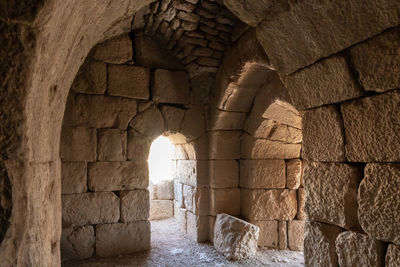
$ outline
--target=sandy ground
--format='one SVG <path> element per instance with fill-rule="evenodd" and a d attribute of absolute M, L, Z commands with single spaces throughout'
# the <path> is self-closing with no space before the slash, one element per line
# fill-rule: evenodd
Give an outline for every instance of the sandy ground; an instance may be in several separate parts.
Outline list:
<path fill-rule="evenodd" d="M 186 266 L 207 267 L 216 266 L 220 267 L 227 266 L 244 266 L 248 267 L 263 266 L 278 266 L 293 267 L 304 266 L 303 253 L 299 252 L 287 251 L 266 250 L 260 249 L 255 257 L 241 262 L 234 262 L 226 260 L 223 256 L 218 253 L 210 243 L 198 243 L 189 239 L 179 231 L 178 226 L 174 219 L 166 219 L 168 220 L 154 221 L 151 222 L 152 236 L 152 250 L 131 255 L 127 255 L 114 258 L 102 259 L 92 259 L 83 261 L 63 263 L 63 266 L 98 267 L 129 267 L 134 266 L 147 267 L 173 267 Z"/>

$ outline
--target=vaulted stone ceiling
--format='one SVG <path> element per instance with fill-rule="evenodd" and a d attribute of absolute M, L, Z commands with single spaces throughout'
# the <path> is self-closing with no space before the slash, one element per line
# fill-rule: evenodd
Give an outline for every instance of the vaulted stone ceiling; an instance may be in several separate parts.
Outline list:
<path fill-rule="evenodd" d="M 150 4 L 141 10 L 135 15 L 133 23 L 133 28 L 136 33 L 143 33 L 150 36 L 171 51 L 172 55 L 181 61 L 185 68 L 190 73 L 194 73 L 205 72 L 216 73 L 223 57 L 224 50 L 231 44 L 231 33 L 238 20 L 224 5 L 222 1 L 210 0 L 160 0 Z"/>

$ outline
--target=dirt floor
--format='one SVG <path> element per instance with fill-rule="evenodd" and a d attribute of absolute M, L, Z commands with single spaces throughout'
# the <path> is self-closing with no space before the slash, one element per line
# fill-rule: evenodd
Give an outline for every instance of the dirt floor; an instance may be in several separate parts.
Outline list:
<path fill-rule="evenodd" d="M 94 259 L 76 262 L 63 263 L 63 266 L 98 267 L 126 267 L 130 266 L 151 267 L 173 267 L 186 266 L 207 267 L 216 266 L 220 267 L 225 266 L 244 266 L 249 267 L 262 266 L 293 267 L 304 266 L 303 253 L 300 252 L 286 251 L 266 250 L 260 249 L 255 257 L 241 262 L 234 262 L 226 260 L 223 256 L 218 253 L 211 244 L 205 243 L 200 244 L 187 238 L 184 234 L 180 233 L 178 226 L 174 219 L 166 219 L 168 220 L 154 221 L 151 222 L 152 236 L 152 250 L 147 252 L 138 253 L 133 255 L 129 255 L 106 259 Z"/>

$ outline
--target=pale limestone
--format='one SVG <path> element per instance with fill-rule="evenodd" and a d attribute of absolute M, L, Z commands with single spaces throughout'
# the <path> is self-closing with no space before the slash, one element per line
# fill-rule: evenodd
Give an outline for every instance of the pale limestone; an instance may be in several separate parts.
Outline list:
<path fill-rule="evenodd" d="M 96 130 L 91 128 L 80 127 L 76 128 L 71 128 L 67 127 L 62 130 L 60 145 L 60 156 L 62 160 L 67 161 L 96 161 Z"/>
<path fill-rule="evenodd" d="M 299 251 L 303 251 L 304 241 L 304 231 L 305 223 L 304 221 L 296 220 L 295 220 L 288 221 L 287 229 L 288 231 L 288 246 L 290 250 Z"/>
<path fill-rule="evenodd" d="M 173 201 L 171 200 L 151 200 L 150 203 L 150 214 L 149 219 L 152 220 L 159 220 L 166 219 L 172 217 L 173 217 L 174 213 Z"/>
<path fill-rule="evenodd" d="M 61 239 L 60 243 L 61 257 L 62 260 L 78 260 L 91 258 L 94 253 L 95 245 L 94 227 L 90 225 L 78 227 L 72 228 L 64 228 L 62 231 Z"/>
<path fill-rule="evenodd" d="M 149 96 L 150 70 L 146 68 L 134 66 L 124 65 L 108 65 L 108 93 L 112 96 L 116 96 L 148 100 Z"/>
<path fill-rule="evenodd" d="M 235 160 L 210 160 L 209 163 L 209 171 L 210 187 L 215 188 L 233 188 L 238 187 L 239 181 L 239 163 Z"/>
<path fill-rule="evenodd" d="M 130 127 L 146 137 L 151 141 L 161 135 L 165 130 L 164 120 L 162 115 L 158 108 L 154 105 L 146 110 L 136 115 L 129 124 Z"/>
<path fill-rule="evenodd" d="M 240 160 L 240 188 L 257 188 L 270 189 L 285 188 L 286 180 L 286 166 L 284 160 Z"/>
<path fill-rule="evenodd" d="M 286 162 L 286 187 L 290 189 L 297 189 L 299 188 L 301 184 L 302 168 L 302 163 L 301 159 L 292 159 Z"/>
<path fill-rule="evenodd" d="M 150 204 L 149 197 L 149 192 L 146 190 L 134 190 L 130 191 L 121 191 L 120 193 L 121 211 L 121 215 L 120 222 L 143 221 L 148 220 L 149 216 L 149 208 Z"/>
<path fill-rule="evenodd" d="M 239 188 L 226 188 L 222 189 L 210 189 L 210 214 L 215 216 L 220 213 L 226 213 L 232 215 L 240 215 L 241 195 Z"/>
<path fill-rule="evenodd" d="M 87 162 L 62 162 L 61 167 L 61 190 L 62 194 L 68 194 L 83 193 L 87 191 Z"/>
<path fill-rule="evenodd" d="M 127 139 L 127 135 L 126 131 L 115 129 L 98 129 L 97 132 L 97 159 L 100 161 L 126 161 Z"/>
<path fill-rule="evenodd" d="M 259 233 L 258 244 L 259 247 L 276 248 L 277 248 L 279 243 L 278 226 L 278 221 L 274 220 L 275 221 L 254 221 L 250 220 L 249 223 L 253 224 L 259 227 L 260 231 Z"/>

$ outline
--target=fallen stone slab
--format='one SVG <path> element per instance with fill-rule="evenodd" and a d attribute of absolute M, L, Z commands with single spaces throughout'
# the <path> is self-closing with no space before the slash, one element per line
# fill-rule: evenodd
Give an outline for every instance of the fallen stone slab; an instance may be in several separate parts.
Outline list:
<path fill-rule="evenodd" d="M 228 260 L 239 260 L 248 258 L 255 255 L 257 250 L 257 246 L 259 235 L 259 227 L 237 218 L 224 213 L 217 215 L 214 228 L 214 246 L 218 252 L 225 256 Z"/>

